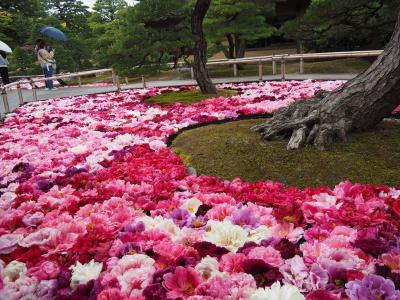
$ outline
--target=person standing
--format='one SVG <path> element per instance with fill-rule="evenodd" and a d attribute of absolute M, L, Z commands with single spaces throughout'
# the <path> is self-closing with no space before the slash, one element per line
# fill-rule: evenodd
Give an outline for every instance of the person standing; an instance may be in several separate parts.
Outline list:
<path fill-rule="evenodd" d="M 10 82 L 8 74 L 8 67 L 9 63 L 6 57 L 6 52 L 2 51 L 0 51 L 0 72 L 3 85 L 9 84 Z"/>
<path fill-rule="evenodd" d="M 54 54 L 55 50 L 53 49 L 52 48 L 50 52 L 46 47 L 45 43 L 43 40 L 39 40 L 38 39 L 36 48 L 37 52 L 37 57 L 45 77 L 52 77 L 53 75 L 53 64 L 55 63 L 54 58 Z M 45 80 L 46 90 L 50 90 L 53 89 L 53 80 Z"/>

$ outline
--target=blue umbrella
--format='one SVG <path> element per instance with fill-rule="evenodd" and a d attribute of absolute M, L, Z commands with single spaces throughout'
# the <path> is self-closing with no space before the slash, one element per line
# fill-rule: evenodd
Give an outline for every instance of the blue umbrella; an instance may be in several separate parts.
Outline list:
<path fill-rule="evenodd" d="M 68 40 L 65 34 L 60 30 L 56 28 L 52 27 L 43 27 L 38 30 L 44 35 L 57 40 L 65 42 Z"/>

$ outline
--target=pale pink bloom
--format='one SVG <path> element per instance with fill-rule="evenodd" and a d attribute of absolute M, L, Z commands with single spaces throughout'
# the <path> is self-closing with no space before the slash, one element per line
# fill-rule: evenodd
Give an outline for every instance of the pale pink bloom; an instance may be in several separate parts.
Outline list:
<path fill-rule="evenodd" d="M 272 227 L 272 236 L 283 238 L 285 238 L 294 243 L 296 243 L 303 235 L 304 231 L 302 227 L 299 227 L 295 228 L 293 223 L 281 223 Z"/>
<path fill-rule="evenodd" d="M 227 217 L 231 215 L 236 209 L 234 206 L 227 204 L 221 204 L 213 207 L 206 213 L 206 217 L 211 220 L 217 220 L 222 221 Z"/>
<path fill-rule="evenodd" d="M 59 232 L 57 229 L 53 228 L 42 228 L 33 233 L 30 234 L 21 241 L 20 240 L 19 245 L 23 247 L 28 248 L 34 245 L 46 245 L 48 246 L 55 245 L 56 239 L 56 237 Z"/>
<path fill-rule="evenodd" d="M 268 264 L 275 267 L 280 267 L 284 262 L 279 251 L 275 250 L 273 247 L 269 246 L 267 247 L 256 247 L 252 249 L 251 250 L 248 255 L 248 258 L 253 259 L 259 259 L 263 260 Z"/>
<path fill-rule="evenodd" d="M 5 234 L 1 236 L 0 237 L 0 254 L 8 254 L 10 253 L 17 247 L 19 242 L 23 239 L 23 235 L 21 234 Z"/>

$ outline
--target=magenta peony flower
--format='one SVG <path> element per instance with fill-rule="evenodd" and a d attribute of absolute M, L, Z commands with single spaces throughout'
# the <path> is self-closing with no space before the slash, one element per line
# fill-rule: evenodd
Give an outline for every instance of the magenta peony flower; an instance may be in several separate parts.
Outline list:
<path fill-rule="evenodd" d="M 167 214 L 167 217 L 171 218 L 174 222 L 174 223 L 180 227 L 189 226 L 192 222 L 190 213 L 185 209 L 177 208 L 171 212 Z"/>
<path fill-rule="evenodd" d="M 194 269 L 190 267 L 186 268 L 179 266 L 175 269 L 175 272 L 164 275 L 164 287 L 168 290 L 167 294 L 168 298 L 176 299 L 177 298 L 181 298 L 186 299 L 191 296 L 195 295 L 195 290 L 199 284 L 200 285 L 202 281 L 201 277 Z"/>
<path fill-rule="evenodd" d="M 360 280 L 351 281 L 346 284 L 346 293 L 350 300 L 358 300 L 362 299 L 369 300 L 383 299 L 388 300 L 396 300 L 400 299 L 400 291 L 395 290 L 395 287 L 392 281 L 377 275 L 371 274 L 365 277 L 364 279 Z"/>
<path fill-rule="evenodd" d="M 30 274 L 36 277 L 40 280 L 46 280 L 53 279 L 57 278 L 60 273 L 61 270 L 59 266 L 56 262 L 48 261 L 44 261 L 39 265 L 29 270 Z"/>

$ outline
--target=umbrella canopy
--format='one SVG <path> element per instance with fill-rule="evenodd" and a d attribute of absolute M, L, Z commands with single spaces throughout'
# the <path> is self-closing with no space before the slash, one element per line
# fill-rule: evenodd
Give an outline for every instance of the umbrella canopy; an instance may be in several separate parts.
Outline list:
<path fill-rule="evenodd" d="M 54 27 L 43 27 L 38 30 L 44 35 L 57 40 L 65 42 L 68 40 L 65 34 L 60 30 Z"/>
<path fill-rule="evenodd" d="M 11 53 L 12 51 L 12 50 L 8 45 L 1 41 L 0 42 L 0 50 L 6 52 Z"/>

